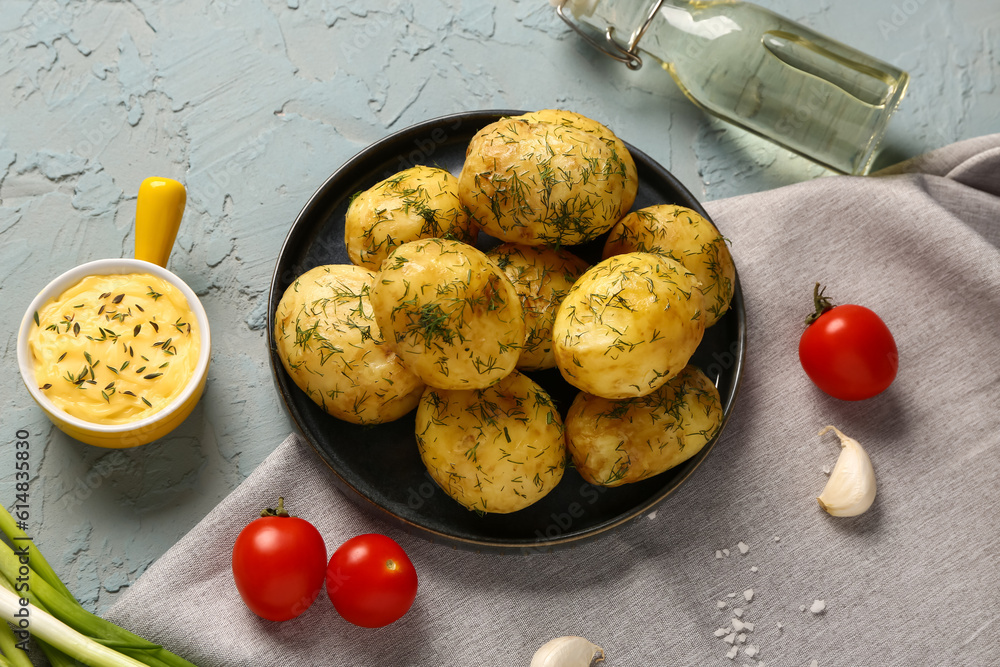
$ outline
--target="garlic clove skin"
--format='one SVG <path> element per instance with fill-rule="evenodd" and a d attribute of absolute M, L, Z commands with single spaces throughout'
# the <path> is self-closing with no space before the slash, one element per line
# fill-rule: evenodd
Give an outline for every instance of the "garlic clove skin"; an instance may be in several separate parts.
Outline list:
<path fill-rule="evenodd" d="M 841 444 L 841 452 L 822 493 L 817 499 L 821 507 L 832 516 L 847 517 L 860 515 L 869 509 L 873 503 L 876 495 L 876 483 L 874 470 L 870 458 L 857 441 L 846 436 L 833 426 L 827 426 L 819 432 L 820 437 L 831 430 L 839 437 Z"/>
<path fill-rule="evenodd" d="M 531 660 L 530 667 L 593 667 L 604 660 L 604 653 L 602 649 L 584 638 L 575 636 L 565 636 L 553 639 L 547 642 L 538 649 Z"/>

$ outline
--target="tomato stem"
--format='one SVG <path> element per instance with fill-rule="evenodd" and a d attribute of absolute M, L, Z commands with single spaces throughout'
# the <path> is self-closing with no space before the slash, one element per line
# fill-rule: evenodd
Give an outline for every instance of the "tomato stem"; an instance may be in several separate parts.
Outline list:
<path fill-rule="evenodd" d="M 267 508 L 261 511 L 260 515 L 263 517 L 271 517 L 275 516 L 282 517 L 288 517 L 292 516 L 285 510 L 283 503 L 283 497 L 279 497 L 277 507 L 277 509 Z"/>
<path fill-rule="evenodd" d="M 814 287 L 814 305 L 815 311 L 806 318 L 805 323 L 810 326 L 813 323 L 823 314 L 834 307 L 829 298 L 824 295 L 825 287 L 821 287 L 821 283 L 817 282 Z"/>

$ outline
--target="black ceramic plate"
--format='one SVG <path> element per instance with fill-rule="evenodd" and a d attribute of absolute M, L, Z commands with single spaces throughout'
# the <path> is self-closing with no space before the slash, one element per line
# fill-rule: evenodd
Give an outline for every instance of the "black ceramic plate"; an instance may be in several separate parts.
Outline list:
<path fill-rule="evenodd" d="M 278 258 L 269 293 L 268 341 L 272 368 L 279 392 L 296 427 L 335 474 L 334 479 L 351 498 L 431 540 L 477 550 L 500 551 L 542 551 L 594 537 L 650 509 L 679 487 L 713 449 L 714 440 L 681 466 L 638 483 L 610 489 L 587 485 L 571 466 L 560 483 L 549 495 L 530 507 L 512 514 L 481 516 L 462 507 L 434 484 L 421 463 L 413 433 L 413 414 L 385 425 L 361 426 L 345 423 L 326 414 L 296 387 L 283 368 L 273 341 L 274 317 L 279 300 L 290 283 L 306 271 L 318 265 L 349 262 L 343 238 L 345 214 L 351 195 L 417 163 L 444 168 L 457 175 L 461 170 L 468 142 L 479 129 L 504 115 L 518 115 L 523 112 L 494 110 L 462 113 L 427 121 L 396 133 L 363 150 L 332 175 L 310 199 L 292 225 Z M 732 411 L 741 376 L 745 341 L 745 312 L 738 278 L 732 305 L 725 317 L 707 331 L 691 362 L 699 366 L 719 388 L 726 420 Z M 696 199 L 671 174 L 646 155 L 629 145 L 638 170 L 639 186 L 634 209 L 660 203 L 676 203 L 707 214 Z M 551 394 L 564 415 L 576 392 L 554 370 L 529 374 Z M 599 261 L 604 239 L 571 249 L 592 262 Z"/>

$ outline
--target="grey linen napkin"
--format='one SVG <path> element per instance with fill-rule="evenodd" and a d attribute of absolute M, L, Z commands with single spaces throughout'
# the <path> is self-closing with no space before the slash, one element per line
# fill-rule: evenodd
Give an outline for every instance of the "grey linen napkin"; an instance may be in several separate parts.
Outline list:
<path fill-rule="evenodd" d="M 1000 400 L 1000 134 L 949 146 L 873 178 L 833 177 L 712 203 L 707 208 L 731 242 L 745 292 L 749 331 L 747 370 L 732 420 L 713 452 L 685 485 L 656 509 L 596 541 L 556 553 L 507 556 L 468 553 L 426 542 L 368 515 L 335 490 L 328 471 L 303 440 L 292 435 L 236 490 L 150 568 L 107 614 L 111 619 L 204 665 L 527 665 L 536 647 L 557 635 L 583 635 L 607 649 L 609 666 L 678 665 L 856 666 L 996 665 L 1000 638 Z M 354 628 L 339 618 L 324 595 L 300 618 L 279 625 L 260 620 L 245 609 L 231 581 L 230 556 L 235 536 L 256 511 L 282 494 L 294 512 L 316 523 L 331 551 L 353 534 L 384 531 L 405 546 L 418 570 L 421 585 L 414 607 L 402 621 L 377 631 Z M 888 392 L 868 401 L 847 404 L 828 397 L 812 386 L 798 365 L 797 345 L 815 281 L 822 281 L 837 302 L 868 305 L 885 319 L 900 347 L 900 373 Z M 854 520 L 828 517 L 815 501 L 840 450 L 834 435 L 816 436 L 825 424 L 835 425 L 867 447 L 877 473 L 880 491 L 872 510 Z M 731 646 L 714 631 L 733 627 L 738 608 L 754 628 L 732 639 L 738 653 L 727 661 Z M 825 612 L 809 611 L 815 600 L 825 600 Z"/>

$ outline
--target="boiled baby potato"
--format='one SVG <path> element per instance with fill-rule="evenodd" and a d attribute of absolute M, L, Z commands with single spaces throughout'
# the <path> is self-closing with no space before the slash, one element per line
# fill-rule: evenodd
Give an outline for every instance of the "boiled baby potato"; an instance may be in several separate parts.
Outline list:
<path fill-rule="evenodd" d="M 509 513 L 525 508 L 549 493 L 561 481 L 566 463 L 566 451 L 561 418 L 550 398 L 543 389 L 526 376 L 515 371 L 494 385 L 481 390 L 445 390 L 427 387 L 417 409 L 415 431 L 420 455 L 429 473 L 448 495 L 470 510 L 492 513 Z"/>
<path fill-rule="evenodd" d="M 525 370 L 538 370 L 555 367 L 555 362 L 552 337 L 552 328 L 558 307 L 574 282 L 588 269 L 588 263 L 564 250 L 558 250 L 542 246 L 529 246 L 507 243 L 488 250 L 487 255 L 494 260 L 512 282 L 521 300 L 527 334 L 523 349 L 517 363 L 517 368 Z"/>
<path fill-rule="evenodd" d="M 597 121 L 572 111 L 556 109 L 546 109 L 527 113 L 520 117 L 526 120 L 551 123 L 576 128 L 597 136 L 616 154 L 621 156 L 625 172 L 625 181 L 622 198 L 622 212 L 630 210 L 636 197 L 638 185 L 638 176 L 634 161 L 624 142 L 608 128 Z"/>
<path fill-rule="evenodd" d="M 634 162 L 625 145 L 601 124 L 571 112 L 547 110 L 523 116 L 503 118 L 481 129 L 470 141 L 459 180 L 459 195 L 475 222 L 489 234 L 502 240 L 529 245 L 570 245 L 583 243 L 605 232 L 630 209 L 638 183 Z"/>
<path fill-rule="evenodd" d="M 446 170 L 420 165 L 404 170 L 360 193 L 351 200 L 345 219 L 345 242 L 350 260 L 355 264 L 378 271 L 384 258 L 396 247 L 406 242 L 422 238 L 443 237 L 471 243 L 477 233 L 461 203 L 458 194 L 458 179 Z"/>
<path fill-rule="evenodd" d="M 326 412 L 342 420 L 360 424 L 380 423 L 395 420 L 416 407 L 425 385 L 401 364 L 401 360 L 384 341 L 378 325 L 374 319 L 370 297 L 375 274 L 366 268 L 349 265 L 328 265 L 314 268 L 302 275 L 285 290 L 276 310 L 274 334 L 277 351 L 284 367 L 296 385 Z"/>
<path fill-rule="evenodd" d="M 723 412 L 718 391 L 709 379 L 696 367 L 689 365 L 665 384 L 652 393 L 642 397 L 618 400 L 606 399 L 581 392 L 571 405 L 565 421 L 567 447 L 576 469 L 587 482 L 604 486 L 615 486 L 639 481 L 661 473 L 680 464 L 698 453 L 714 436 L 722 424 Z"/>
<path fill-rule="evenodd" d="M 705 298 L 706 326 L 711 326 L 728 310 L 734 291 L 736 271 L 726 240 L 711 222 L 690 208 L 674 205 L 653 205 L 628 214 L 612 228 L 604 247 L 603 257 L 629 252 L 646 252 L 663 254 L 683 264 L 702 284 L 701 289 Z"/>
<path fill-rule="evenodd" d="M 428 385 L 446 389 L 479 389 L 498 381 L 514 369 L 525 338 L 525 326 L 519 297 L 509 279 L 484 253 L 466 243 L 433 237 L 400 245 L 387 258 L 377 276 L 372 294 L 375 317 L 387 340 L 408 368 Z"/>
<path fill-rule="evenodd" d="M 553 334 L 557 366 L 567 382 L 588 393 L 615 399 L 642 396 L 652 392 L 684 368 L 701 341 L 705 329 L 704 300 L 695 277 L 680 264 L 664 256 L 646 253 L 628 253 L 611 257 L 590 268 L 572 287 L 557 312 Z"/>

